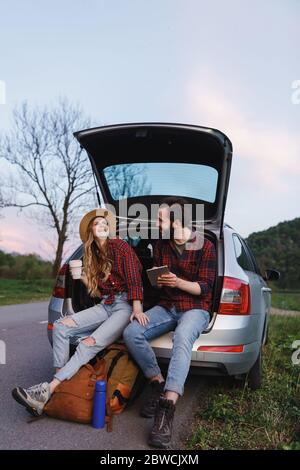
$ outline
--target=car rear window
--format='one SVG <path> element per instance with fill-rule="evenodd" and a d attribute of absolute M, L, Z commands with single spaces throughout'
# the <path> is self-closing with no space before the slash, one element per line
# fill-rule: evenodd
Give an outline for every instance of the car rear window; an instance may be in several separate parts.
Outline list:
<path fill-rule="evenodd" d="M 235 233 L 233 236 L 234 246 L 236 257 L 238 263 L 244 270 L 251 271 L 255 272 L 255 269 L 249 254 L 246 250 L 243 244 L 239 238 Z"/>
<path fill-rule="evenodd" d="M 122 164 L 106 167 L 103 171 L 111 195 L 114 200 L 140 196 L 163 195 L 188 197 L 211 203 L 215 203 L 218 179 L 218 173 L 216 169 L 206 165 L 182 163 L 133 163 L 129 164 Z"/>

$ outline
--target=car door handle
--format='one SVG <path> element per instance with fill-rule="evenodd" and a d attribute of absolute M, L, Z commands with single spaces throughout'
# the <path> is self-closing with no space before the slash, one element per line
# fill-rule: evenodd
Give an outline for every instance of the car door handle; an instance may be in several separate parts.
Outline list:
<path fill-rule="evenodd" d="M 267 287 L 263 287 L 261 288 L 262 292 L 270 292 L 271 294 L 272 290 L 272 289 Z"/>

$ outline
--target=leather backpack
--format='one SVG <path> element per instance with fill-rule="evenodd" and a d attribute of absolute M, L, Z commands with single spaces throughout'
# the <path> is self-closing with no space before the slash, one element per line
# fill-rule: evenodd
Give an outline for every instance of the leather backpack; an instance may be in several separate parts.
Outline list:
<path fill-rule="evenodd" d="M 45 406 L 44 411 L 47 415 L 55 418 L 88 424 L 92 421 L 93 403 L 96 381 L 101 380 L 106 380 L 107 384 L 106 399 L 106 415 L 107 431 L 112 430 L 112 418 L 114 414 L 120 414 L 124 409 L 137 395 L 142 390 L 145 380 L 137 365 L 133 362 L 125 345 L 116 342 L 108 347 L 100 357 L 96 356 L 92 362 L 83 366 L 71 379 L 61 382 L 56 388 L 51 398 Z"/>

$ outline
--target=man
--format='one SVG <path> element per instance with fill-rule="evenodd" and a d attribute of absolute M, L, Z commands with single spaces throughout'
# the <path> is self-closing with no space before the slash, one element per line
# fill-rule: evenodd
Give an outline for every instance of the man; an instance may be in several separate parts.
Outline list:
<path fill-rule="evenodd" d="M 158 277 L 158 285 L 161 289 L 160 300 L 158 304 L 146 312 L 133 313 L 130 318 L 131 322 L 124 331 L 123 336 L 128 348 L 150 382 L 151 394 L 141 410 L 141 416 L 149 418 L 154 416 L 154 424 L 148 441 L 151 446 L 163 448 L 167 447 L 171 441 L 172 424 L 177 400 L 183 394 L 185 381 L 189 370 L 193 344 L 209 323 L 212 306 L 212 295 L 216 272 L 216 255 L 214 245 L 209 240 L 201 238 L 199 233 L 192 229 L 191 224 L 192 215 L 187 213 L 187 201 L 181 198 L 170 197 L 165 199 L 159 209 L 157 225 L 163 237 L 157 241 L 154 251 L 154 266 L 168 265 L 170 273 Z M 174 330 L 173 347 L 166 380 L 163 377 L 149 341 L 167 332 Z M 178 218 L 173 215 L 180 207 L 182 216 Z M 169 232 L 169 240 L 164 236 Z"/>

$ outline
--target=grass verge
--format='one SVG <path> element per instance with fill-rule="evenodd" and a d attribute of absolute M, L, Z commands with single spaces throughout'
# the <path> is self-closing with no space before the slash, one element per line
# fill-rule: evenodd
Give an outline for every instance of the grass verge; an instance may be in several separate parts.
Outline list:
<path fill-rule="evenodd" d="M 300 311 L 300 292 L 294 291 L 296 292 L 289 291 L 285 292 L 283 291 L 279 292 L 273 291 L 272 296 L 272 307 L 273 307 L 286 310 L 291 310 Z"/>
<path fill-rule="evenodd" d="M 186 443 L 186 448 L 199 450 L 218 449 L 287 449 L 300 450 L 300 365 L 294 365 L 292 361 L 293 352 L 291 345 L 296 340 L 300 340 L 300 318 L 296 317 L 275 317 L 270 318 L 269 340 L 264 349 L 263 370 L 263 385 L 260 390 L 252 391 L 246 387 L 238 388 L 233 379 L 209 378 L 208 387 L 201 398 L 201 405 L 196 416 L 196 420 L 193 433 Z"/>
<path fill-rule="evenodd" d="M 0 306 L 22 303 L 27 303 L 35 301 L 40 301 L 47 300 L 50 298 L 55 281 L 56 280 L 50 279 L 21 280 L 1 279 L 0 282 Z"/>

